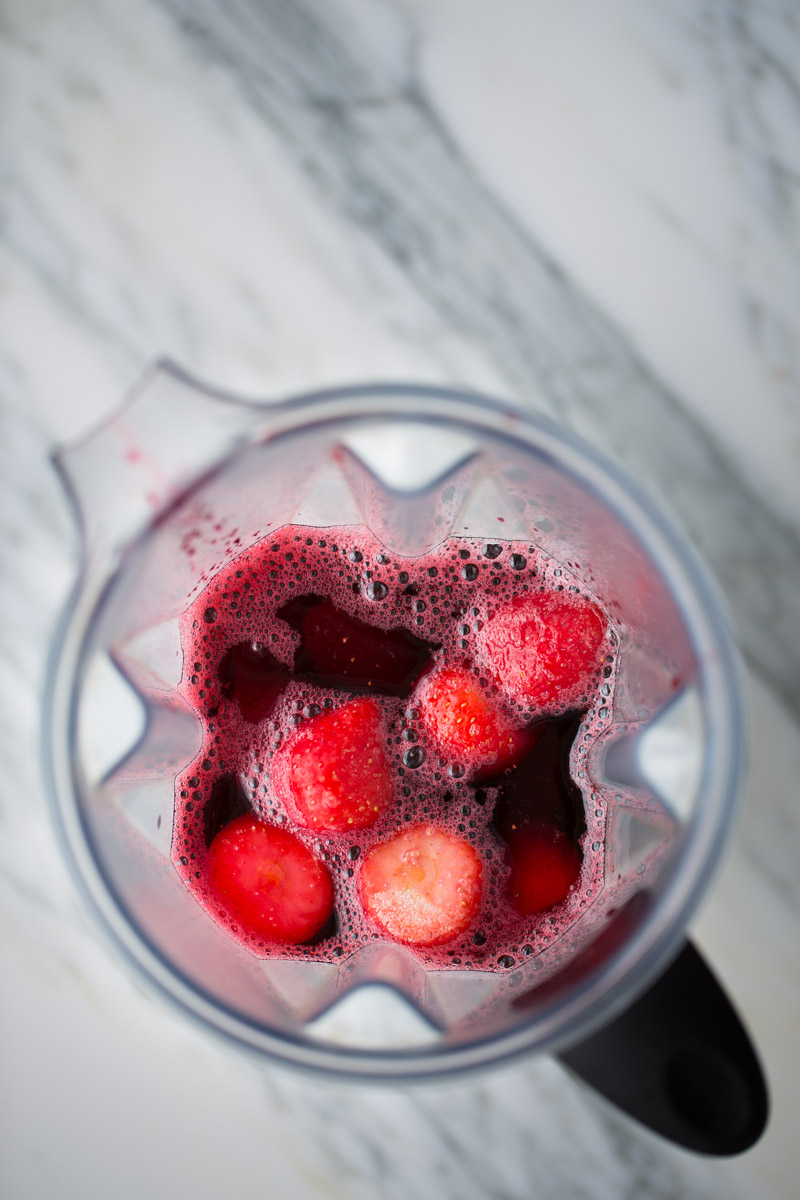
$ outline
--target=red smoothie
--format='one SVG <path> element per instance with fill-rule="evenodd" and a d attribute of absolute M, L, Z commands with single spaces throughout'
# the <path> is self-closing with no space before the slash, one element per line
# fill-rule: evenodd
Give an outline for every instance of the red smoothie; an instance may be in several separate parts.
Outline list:
<path fill-rule="evenodd" d="M 214 578 L 181 620 L 184 667 L 180 690 L 202 720 L 201 753 L 177 778 L 172 861 L 202 907 L 253 954 L 338 962 L 364 945 L 381 941 L 405 945 L 424 966 L 505 971 L 538 952 L 577 920 L 602 887 L 603 810 L 594 803 L 586 763 L 593 742 L 611 718 L 617 638 L 598 600 L 562 565 L 527 543 L 450 538 L 426 556 L 408 559 L 386 551 L 367 529 L 285 527 L 242 553 Z"/>

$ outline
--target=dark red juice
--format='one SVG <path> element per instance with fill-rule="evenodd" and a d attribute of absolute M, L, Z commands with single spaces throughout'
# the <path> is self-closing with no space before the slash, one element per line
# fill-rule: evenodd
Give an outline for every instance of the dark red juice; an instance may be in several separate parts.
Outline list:
<path fill-rule="evenodd" d="M 382 940 L 403 942 L 424 966 L 507 970 L 550 943 L 576 920 L 602 887 L 602 812 L 592 804 L 586 762 L 591 745 L 608 720 L 613 694 L 616 636 L 598 603 L 566 568 L 530 544 L 451 538 L 425 556 L 411 559 L 389 552 L 363 527 L 316 529 L 288 525 L 242 553 L 213 579 L 181 620 L 184 666 L 181 691 L 203 722 L 203 749 L 177 779 L 172 861 L 201 906 L 256 956 L 340 961 L 363 945 Z M 216 837 L 246 817 L 290 832 L 331 875 L 333 909 L 315 933 L 300 944 L 254 933 L 220 897 L 210 875 Z M 458 933 L 425 943 L 394 935 L 365 903 L 365 863 L 376 848 L 418 827 L 473 849 L 480 881 Z M 358 800 L 340 815 L 313 801 L 314 773 L 340 781 L 325 738 L 343 741 Z M 581 603 L 589 614 L 576 633 L 564 619 Z M 286 793 L 287 777 L 305 788 L 297 804 Z M 531 657 L 531 628 L 538 634 L 537 664 Z M 335 715 L 358 718 L 351 731 Z M 402 930 L 418 928 L 400 913 Z"/>

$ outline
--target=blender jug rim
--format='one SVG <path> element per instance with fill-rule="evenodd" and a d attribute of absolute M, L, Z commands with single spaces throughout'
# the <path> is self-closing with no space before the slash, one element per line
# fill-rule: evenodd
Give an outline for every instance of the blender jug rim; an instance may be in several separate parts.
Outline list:
<path fill-rule="evenodd" d="M 59 750 L 58 704 L 74 719 L 80 660 L 88 624 L 80 625 L 80 601 L 85 588 L 85 565 L 51 652 L 45 720 L 45 760 L 58 828 L 82 890 L 118 948 L 163 993 L 203 1023 L 242 1046 L 298 1066 L 358 1079 L 422 1079 L 499 1063 L 528 1049 L 555 1050 L 586 1034 L 622 1011 L 679 949 L 681 934 L 722 852 L 741 774 L 743 718 L 735 650 L 726 631 L 718 596 L 703 564 L 669 515 L 607 457 L 546 417 L 523 412 L 476 393 L 429 384 L 371 383 L 317 390 L 268 404 L 246 401 L 198 383 L 181 369 L 166 362 L 156 368 L 189 387 L 247 410 L 254 421 L 263 417 L 253 438 L 240 440 L 207 471 L 200 473 L 192 488 L 225 469 L 229 462 L 249 446 L 280 439 L 322 426 L 394 418 L 471 426 L 464 413 L 473 415 L 472 428 L 547 457 L 569 471 L 624 520 L 665 572 L 695 649 L 702 633 L 712 653 L 698 652 L 700 688 L 716 715 L 713 751 L 705 757 L 699 803 L 692 817 L 693 834 L 663 897 L 624 946 L 570 994 L 568 1002 L 546 1007 L 536 1021 L 465 1045 L 426 1047 L 421 1051 L 362 1051 L 268 1032 L 240 1015 L 222 1010 L 167 964 L 142 931 L 131 929 L 111 885 L 91 851 L 91 838 L 74 801 L 78 782 L 70 771 L 70 749 L 74 728 Z M 80 519 L 80 504 L 69 483 L 69 471 L 59 470 Z M 359 411 L 330 413 L 331 405 L 358 403 Z M 148 538 L 158 523 L 158 517 L 133 543 Z M 387 412 L 386 401 L 398 401 L 398 406 Z M 400 400 L 410 398 L 415 404 L 399 407 Z M 376 401 L 375 411 L 360 409 Z"/>

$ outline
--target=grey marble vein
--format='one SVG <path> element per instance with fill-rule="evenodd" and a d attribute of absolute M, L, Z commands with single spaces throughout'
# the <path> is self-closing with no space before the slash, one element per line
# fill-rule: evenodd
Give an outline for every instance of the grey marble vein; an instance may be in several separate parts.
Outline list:
<path fill-rule="evenodd" d="M 718 443 L 650 369 L 629 339 L 570 281 L 531 232 L 514 219 L 462 155 L 424 96 L 414 72 L 414 29 L 409 25 L 390 57 L 336 6 L 281 0 L 238 0 L 222 9 L 211 0 L 160 0 L 201 56 L 229 70 L 250 106 L 281 136 L 300 169 L 316 184 L 323 199 L 404 271 L 425 301 L 489 355 L 512 393 L 528 404 L 543 396 L 548 412 L 605 448 L 637 476 L 665 496 L 712 567 L 728 601 L 747 657 L 800 716 L 800 538 L 793 514 L 781 516 L 752 489 Z"/>
<path fill-rule="evenodd" d="M 715 61 L 722 86 L 720 90 L 728 135 L 743 157 L 749 187 L 772 220 L 788 233 L 800 235 L 800 141 L 796 137 L 793 143 L 779 144 L 770 111 L 774 106 L 785 108 L 790 118 L 786 128 L 800 128 L 800 83 L 793 58 L 800 48 L 800 9 L 792 2 L 767 5 L 746 0 L 732 0 L 711 7 L 700 26 Z"/>

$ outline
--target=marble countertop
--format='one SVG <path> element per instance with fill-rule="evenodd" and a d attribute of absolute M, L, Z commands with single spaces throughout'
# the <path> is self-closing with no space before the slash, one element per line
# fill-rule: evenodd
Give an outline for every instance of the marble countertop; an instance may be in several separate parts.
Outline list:
<path fill-rule="evenodd" d="M 0 925 L 3 959 L 1 1190 L 8 1200 L 165 1197 L 373 1198 L 676 1197 L 773 1200 L 794 1195 L 800 1163 L 795 1116 L 800 1099 L 800 834 L 797 799 L 800 752 L 800 11 L 793 0 L 605 0 L 240 0 L 223 6 L 210 0 L 4 0 L 0 13 L 0 662 L 2 676 Z M 723 587 L 745 660 L 753 733 L 742 820 L 729 855 L 691 929 L 750 1025 L 769 1074 L 774 1114 L 763 1141 L 736 1161 L 712 1161 L 681 1152 L 625 1119 L 541 1057 L 461 1083 L 386 1090 L 318 1083 L 238 1057 L 140 989 L 109 952 L 77 895 L 54 842 L 40 770 L 39 729 L 46 652 L 76 568 L 75 536 L 47 452 L 109 414 L 150 361 L 165 354 L 208 382 L 263 397 L 362 379 L 401 378 L 469 385 L 543 410 L 598 444 L 669 504 Z"/>

